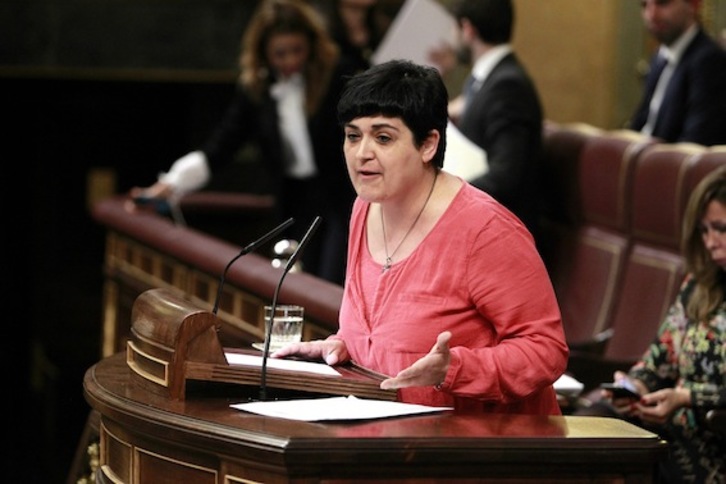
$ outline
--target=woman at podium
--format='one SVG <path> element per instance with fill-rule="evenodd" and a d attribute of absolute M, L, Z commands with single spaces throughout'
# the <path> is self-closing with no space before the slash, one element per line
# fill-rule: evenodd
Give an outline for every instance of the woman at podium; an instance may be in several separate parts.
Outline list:
<path fill-rule="evenodd" d="M 391 61 L 374 67 L 350 79 L 338 105 L 338 116 L 345 132 L 343 149 L 350 178 L 357 193 L 350 224 L 347 271 L 338 332 L 324 340 L 294 344 L 273 353 L 273 357 L 297 356 L 323 360 L 332 365 L 351 361 L 390 377 L 381 382 L 383 388 L 398 390 L 400 401 L 429 405 L 454 407 L 457 411 L 538 414 L 560 414 L 560 409 L 552 385 L 565 370 L 568 356 L 558 305 L 547 273 L 531 235 L 519 219 L 490 196 L 444 170 L 448 94 L 438 71 L 406 61 Z"/>

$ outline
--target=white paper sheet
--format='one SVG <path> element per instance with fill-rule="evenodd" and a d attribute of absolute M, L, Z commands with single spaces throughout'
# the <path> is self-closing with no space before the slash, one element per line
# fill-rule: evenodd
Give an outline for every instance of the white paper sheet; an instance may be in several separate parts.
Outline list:
<path fill-rule="evenodd" d="M 462 178 L 467 181 L 471 181 L 485 174 L 488 170 L 487 156 L 484 150 L 464 136 L 453 123 L 449 121 L 446 132 L 447 136 L 447 145 L 445 153 L 443 169 L 448 172 Z"/>
<path fill-rule="evenodd" d="M 330 376 L 342 376 L 339 372 L 332 367 L 324 363 L 320 363 L 276 358 L 267 358 L 267 368 L 272 368 L 293 371 L 312 373 Z M 262 356 L 227 352 L 225 354 L 227 361 L 230 365 L 242 365 L 260 367 L 262 366 Z"/>
<path fill-rule="evenodd" d="M 457 45 L 458 27 L 453 16 L 437 0 L 406 0 L 391 24 L 377 49 L 372 56 L 372 64 L 379 64 L 394 59 L 406 59 L 419 64 L 437 67 L 429 61 L 428 56 L 430 51 L 443 45 Z"/>
<path fill-rule="evenodd" d="M 343 420 L 361 420 L 439 412 L 454 409 L 450 407 L 434 407 L 396 402 L 368 399 L 362 399 L 351 395 L 346 397 L 335 397 L 243 403 L 230 405 L 232 408 L 257 414 L 273 417 L 304 421 Z"/>
<path fill-rule="evenodd" d="M 569 375 L 563 374 L 553 385 L 556 392 L 568 396 L 576 396 L 580 394 L 584 388 L 584 384 Z"/>

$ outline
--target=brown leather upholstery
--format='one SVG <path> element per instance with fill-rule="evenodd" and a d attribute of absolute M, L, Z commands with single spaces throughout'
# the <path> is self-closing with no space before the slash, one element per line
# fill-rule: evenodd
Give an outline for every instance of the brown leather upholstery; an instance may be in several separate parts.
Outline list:
<path fill-rule="evenodd" d="M 609 328 L 630 243 L 630 235 L 628 231 L 632 173 L 639 154 L 651 141 L 632 132 L 618 131 L 589 134 L 583 146 L 577 164 L 577 190 L 581 199 L 581 212 L 582 222 L 563 230 L 560 261 L 553 273 L 553 280 L 560 304 L 567 341 L 572 348 L 596 347 Z"/>
<path fill-rule="evenodd" d="M 546 120 L 543 133 L 543 149 L 542 192 L 543 204 L 540 225 L 539 250 L 547 267 L 556 291 L 565 285 L 568 278 L 572 249 L 572 233 L 575 227 L 582 222 L 581 197 L 578 176 L 580 154 L 589 137 L 602 134 L 601 130 L 585 124 L 561 124 Z"/>
<path fill-rule="evenodd" d="M 593 387 L 604 381 L 611 381 L 615 369 L 626 370 L 639 358 L 653 338 L 669 307 L 675 299 L 684 274 L 684 264 L 679 249 L 683 205 L 685 174 L 705 148 L 699 146 L 656 144 L 645 148 L 637 158 L 632 175 L 630 198 L 629 247 L 627 251 L 621 279 L 616 286 L 609 339 L 604 347 L 603 355 L 583 354 L 576 351 L 571 355 L 569 370 L 588 387 Z"/>
<path fill-rule="evenodd" d="M 631 230 L 632 246 L 629 252 L 612 323 L 613 334 L 605 353 L 606 358 L 628 361 L 638 358 L 654 336 L 668 308 L 674 301 L 685 273 L 684 264 L 680 252 L 681 227 L 683 218 L 683 199 L 687 197 L 684 184 L 685 174 L 705 148 L 694 145 L 671 145 L 659 144 L 645 150 L 638 159 L 633 177 Z"/>

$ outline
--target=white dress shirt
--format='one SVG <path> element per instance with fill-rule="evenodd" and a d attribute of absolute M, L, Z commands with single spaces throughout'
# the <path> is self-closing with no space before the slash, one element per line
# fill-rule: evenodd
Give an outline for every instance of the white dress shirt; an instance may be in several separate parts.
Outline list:
<path fill-rule="evenodd" d="M 651 135 L 655 126 L 659 110 L 663 101 L 668 84 L 674 71 L 683 55 L 684 52 L 697 33 L 697 27 L 695 24 L 688 28 L 671 46 L 661 45 L 658 52 L 658 56 L 666 60 L 667 63 L 658 79 L 649 107 L 649 112 L 647 120 L 641 131 L 644 134 Z"/>
<path fill-rule="evenodd" d="M 271 95 L 276 100 L 280 131 L 282 136 L 285 161 L 285 171 L 288 176 L 299 179 L 304 179 L 315 175 L 317 171 L 314 160 L 312 145 L 308 131 L 305 110 L 305 80 L 301 74 L 295 74 L 287 79 L 279 81 L 271 87 Z"/>

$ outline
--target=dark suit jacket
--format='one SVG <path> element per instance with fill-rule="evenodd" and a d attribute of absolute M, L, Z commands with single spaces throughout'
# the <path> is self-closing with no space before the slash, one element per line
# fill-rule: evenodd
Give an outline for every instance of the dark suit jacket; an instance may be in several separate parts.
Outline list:
<path fill-rule="evenodd" d="M 668 84 L 653 132 L 653 136 L 668 142 L 688 141 L 705 145 L 726 144 L 726 51 L 700 30 L 685 51 Z M 655 79 L 648 78 L 646 82 L 643 97 L 630 123 L 631 128 L 639 131 L 646 122 Z M 655 63 L 655 55 L 650 65 Z"/>
<path fill-rule="evenodd" d="M 486 151 L 489 169 L 486 174 L 472 181 L 473 185 L 488 193 L 513 212 L 535 233 L 539 200 L 537 189 L 537 177 L 540 170 L 543 114 L 539 98 L 533 82 L 514 54 L 510 53 L 501 60 L 477 91 L 471 95 L 470 101 L 457 126 L 465 136 Z"/>
<path fill-rule="evenodd" d="M 213 172 L 235 160 L 235 155 L 241 147 L 251 143 L 259 149 L 259 159 L 269 178 L 272 193 L 276 196 L 278 212 L 277 216 L 280 220 L 292 216 L 297 219 L 287 235 L 299 241 L 315 216 L 322 215 L 323 223 L 301 257 L 309 272 L 334 282 L 341 283 L 345 266 L 348 222 L 355 194 L 353 187 L 348 175 L 342 149 L 344 131 L 337 121 L 337 103 L 348 76 L 355 72 L 353 66 L 342 59 L 332 78 L 328 89 L 318 110 L 308 118 L 308 129 L 318 176 L 303 183 L 290 181 L 285 175 L 282 136 L 279 128 L 276 102 L 268 91 L 260 102 L 252 99 L 242 86 L 238 86 L 235 96 L 222 119 L 201 148 L 207 157 L 210 167 Z"/>

